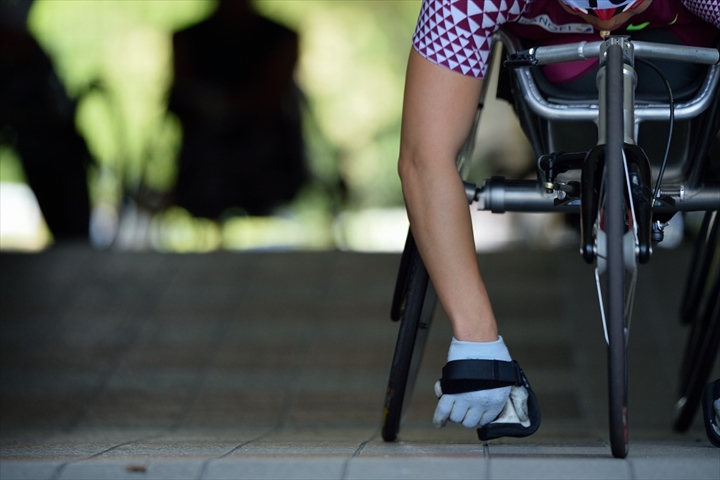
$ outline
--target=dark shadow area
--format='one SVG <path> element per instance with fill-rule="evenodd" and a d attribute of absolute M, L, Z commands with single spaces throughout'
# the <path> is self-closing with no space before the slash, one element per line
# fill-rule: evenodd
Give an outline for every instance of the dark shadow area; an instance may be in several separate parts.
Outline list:
<path fill-rule="evenodd" d="M 0 143 L 14 149 L 21 158 L 28 184 L 37 198 L 41 210 L 56 242 L 66 240 L 88 240 L 90 210 L 86 169 L 91 159 L 85 142 L 75 129 L 75 116 L 76 102 L 68 96 L 49 58 L 26 28 L 26 20 L 32 1 L 0 2 Z"/>
<path fill-rule="evenodd" d="M 0 479 L 136 478 L 139 466 L 148 470 L 147 478 L 347 478 L 590 478 L 668 478 L 717 478 L 718 452 L 706 439 L 699 414 L 687 434 L 673 433 L 671 426 L 680 361 L 687 332 L 676 318 L 681 294 L 676 277 L 687 268 L 691 248 L 657 252 L 639 285 L 629 351 L 631 456 L 625 461 L 612 460 L 607 440 L 606 351 L 591 272 L 574 249 L 549 251 L 509 250 L 478 257 L 492 284 L 488 284 L 505 339 L 532 382 L 543 414 L 541 429 L 529 438 L 492 440 L 486 454 L 474 430 L 451 425 L 439 430 L 430 423 L 437 400 L 432 388 L 446 359 L 450 327 L 441 311 L 433 324 L 413 399 L 397 442 L 385 443 L 379 436 L 382 408 L 398 325 L 389 319 L 390 300 L 399 256 L 340 252 L 231 253 L 221 252 L 205 255 L 171 255 L 155 253 L 106 253 L 68 246 L 33 255 L 0 254 Z M 635 476 L 617 474 L 619 467 L 635 469 Z M 491 473 L 478 476 L 488 460 Z"/>
<path fill-rule="evenodd" d="M 247 0 L 221 1 L 217 10 L 209 19 L 176 34 L 173 39 L 175 58 L 175 82 L 171 93 L 170 108 L 180 119 L 184 130 L 175 202 L 198 217 L 218 218 L 228 209 L 241 209 L 250 215 L 268 215 L 275 207 L 291 200 L 308 178 L 301 128 L 300 102 L 301 94 L 294 81 L 293 74 L 298 58 L 298 37 L 294 32 L 255 13 Z"/>

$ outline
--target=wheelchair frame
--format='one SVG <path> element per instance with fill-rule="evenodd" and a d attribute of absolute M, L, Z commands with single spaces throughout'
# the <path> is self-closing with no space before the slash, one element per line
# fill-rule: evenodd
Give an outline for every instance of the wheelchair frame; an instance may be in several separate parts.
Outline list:
<path fill-rule="evenodd" d="M 496 35 L 487 78 L 493 75 L 493 58 L 502 48 L 510 54 L 509 67 L 522 67 L 599 57 L 601 65 L 598 75 L 598 100 L 582 102 L 557 101 L 544 95 L 528 68 L 513 68 L 512 76 L 516 113 L 538 159 L 536 180 L 510 180 L 495 176 L 479 187 L 465 183 L 468 202 L 476 202 L 478 210 L 497 212 L 573 212 L 581 214 L 581 254 L 586 262 L 596 264 L 596 280 L 608 348 L 609 421 L 612 455 L 622 458 L 628 454 L 627 367 L 625 352 L 638 265 L 650 260 L 653 240 L 661 239 L 663 224 L 679 211 L 706 211 L 705 235 L 699 239 L 686 293 L 701 290 L 703 302 L 694 305 L 684 302 L 684 321 L 694 325 L 680 376 L 693 370 L 693 382 L 682 380 L 678 417 L 692 417 L 699 403 L 688 402 L 688 391 L 702 390 L 703 371 L 706 379 L 718 348 L 711 343 L 720 333 L 720 284 L 716 268 L 696 270 L 698 264 L 720 255 L 719 230 L 720 184 L 703 183 L 702 173 L 713 138 L 720 127 L 720 70 L 718 50 L 682 47 L 629 40 L 625 37 L 611 37 L 602 41 L 523 50 L 519 40 L 501 29 Z M 711 65 L 697 93 L 675 105 L 673 112 L 676 120 L 696 119 L 701 125 L 696 151 L 686 157 L 674 174 L 657 186 L 652 185 L 655 173 L 645 154 L 636 142 L 641 122 L 671 119 L 670 106 L 639 102 L 635 97 L 634 55 L 650 58 L 690 61 Z M 398 274 L 390 318 L 402 320 L 386 394 L 382 434 L 386 442 L 395 440 L 411 397 L 437 298 L 410 232 Z M 598 144 L 588 152 L 546 152 L 551 121 L 594 121 L 598 127 Z M 483 104 L 491 82 L 485 82 L 472 133 L 457 158 L 458 170 L 463 178 L 467 177 Z M 675 429 L 688 428 L 676 422 Z M 699 341 L 703 350 L 696 355 Z"/>

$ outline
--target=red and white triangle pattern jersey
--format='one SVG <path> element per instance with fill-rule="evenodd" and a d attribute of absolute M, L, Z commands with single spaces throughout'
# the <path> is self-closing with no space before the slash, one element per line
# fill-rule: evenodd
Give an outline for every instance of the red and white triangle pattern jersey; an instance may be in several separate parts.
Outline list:
<path fill-rule="evenodd" d="M 688 10 L 700 18 L 708 22 L 714 24 L 716 28 L 720 28 L 720 1 L 716 0 L 706 0 L 704 1 L 694 0 L 692 1 L 684 1 L 683 3 Z"/>
<path fill-rule="evenodd" d="M 491 37 L 502 24 L 518 19 L 527 0 L 424 0 L 413 40 L 416 51 L 433 62 L 459 72 L 481 78 L 485 73 L 485 65 L 490 52 Z"/>
<path fill-rule="evenodd" d="M 592 31 L 592 27 L 583 23 L 580 18 L 569 14 L 559 6 L 558 0 L 424 0 L 413 39 L 414 48 L 423 56 L 433 62 L 463 74 L 481 78 L 485 75 L 492 36 L 502 24 L 509 23 L 539 26 L 553 33 L 578 32 L 584 26 Z M 685 8 L 699 18 L 720 28 L 720 0 L 656 0 L 657 2 L 678 3 L 677 8 Z M 668 6 L 663 3 L 661 7 L 667 10 Z"/>

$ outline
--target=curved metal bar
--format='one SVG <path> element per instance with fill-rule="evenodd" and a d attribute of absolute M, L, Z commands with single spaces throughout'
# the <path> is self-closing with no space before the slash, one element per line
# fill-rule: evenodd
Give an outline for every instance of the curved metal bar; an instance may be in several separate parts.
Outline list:
<path fill-rule="evenodd" d="M 674 115 L 676 121 L 694 118 L 708 108 L 713 100 L 713 96 L 717 91 L 720 80 L 720 66 L 714 64 L 710 69 L 698 93 L 695 97 L 685 102 L 676 105 Z M 670 118 L 669 106 L 665 105 L 642 105 L 636 105 L 635 111 L 636 115 L 636 121 L 659 120 L 666 120 Z"/>
<path fill-rule="evenodd" d="M 717 49 L 680 45 L 667 45 L 659 43 L 639 41 L 632 41 L 635 56 L 641 57 L 647 59 L 663 59 L 667 60 L 711 65 L 716 65 L 720 60 L 720 53 Z"/>
<path fill-rule="evenodd" d="M 696 117 L 710 105 L 720 83 L 720 67 L 717 63 L 720 52 L 714 49 L 680 46 L 664 46 L 660 44 L 645 42 L 633 42 L 635 56 L 647 58 L 666 58 L 697 63 L 712 64 L 697 94 L 692 99 L 675 105 L 675 120 L 683 120 Z M 513 72 L 521 86 L 523 97 L 530 109 L 539 116 L 551 120 L 576 121 L 597 121 L 598 113 L 598 105 L 592 102 L 579 104 L 556 103 L 545 98 L 540 91 L 528 68 L 518 68 Z M 539 64 L 578 60 L 599 56 L 601 42 L 581 42 L 569 45 L 542 47 L 532 50 Z M 664 104 L 638 104 L 635 108 L 636 122 L 666 120 L 670 117 L 669 106 Z M 510 54 L 520 51 L 520 46 L 517 40 L 501 30 L 495 34 L 495 39 L 502 42 Z"/>
<path fill-rule="evenodd" d="M 598 115 L 598 105 L 593 103 L 583 104 L 562 104 L 550 102 L 544 98 L 532 76 L 531 72 L 527 69 L 518 69 L 513 72 L 516 76 L 521 87 L 522 95 L 529 108 L 536 114 L 541 117 L 552 120 L 584 120 L 597 121 Z"/>
<path fill-rule="evenodd" d="M 716 49 L 712 48 L 681 45 L 670 45 L 654 42 L 632 41 L 634 55 L 640 57 L 648 59 L 658 59 L 712 65 L 718 64 L 720 60 L 720 52 Z M 535 65 L 543 65 L 575 61 L 598 57 L 604 54 L 601 50 L 602 41 L 588 42 L 583 41 L 574 43 L 531 48 L 528 53 L 535 61 Z M 620 37 L 608 37 L 612 38 L 622 38 Z"/>
<path fill-rule="evenodd" d="M 600 48 L 603 42 L 599 41 L 593 42 L 586 42 L 581 42 L 555 46 L 541 47 L 534 49 L 534 55 L 537 61 L 538 65 L 544 65 L 554 63 L 559 63 L 575 61 L 599 57 L 601 53 Z"/>
<path fill-rule="evenodd" d="M 536 115 L 552 120 L 585 120 L 596 121 L 598 116 L 598 107 L 596 103 L 578 104 L 563 104 L 551 102 L 544 98 L 540 92 L 529 70 L 524 69 L 514 71 L 522 88 L 523 96 L 529 107 Z M 720 81 L 720 67 L 712 66 L 697 95 L 686 102 L 676 104 L 675 113 L 675 120 L 694 118 L 708 108 Z M 666 120 L 670 117 L 669 106 L 661 104 L 657 105 L 646 105 L 638 104 L 635 108 L 636 121 Z"/>

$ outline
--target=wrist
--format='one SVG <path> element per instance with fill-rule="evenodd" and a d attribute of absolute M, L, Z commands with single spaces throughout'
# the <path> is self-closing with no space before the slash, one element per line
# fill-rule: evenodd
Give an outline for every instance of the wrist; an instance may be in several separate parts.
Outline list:
<path fill-rule="evenodd" d="M 502 337 L 499 335 L 495 341 L 485 342 L 479 342 L 463 341 L 453 337 L 450 346 L 448 353 L 448 361 L 470 359 L 511 361 L 512 359 Z"/>
<path fill-rule="evenodd" d="M 497 341 L 499 337 L 497 327 L 494 322 L 492 324 L 482 328 L 478 326 L 474 326 L 471 328 L 453 328 L 454 339 L 455 338 L 462 341 L 477 342 L 492 342 Z"/>

